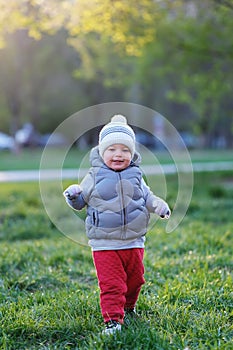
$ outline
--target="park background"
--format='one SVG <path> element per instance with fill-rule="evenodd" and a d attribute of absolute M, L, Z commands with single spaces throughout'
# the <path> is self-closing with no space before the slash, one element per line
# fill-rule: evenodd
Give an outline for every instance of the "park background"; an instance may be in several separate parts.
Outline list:
<path fill-rule="evenodd" d="M 26 124 L 30 123 L 38 134 L 49 134 L 68 116 L 87 107 L 106 102 L 127 102 L 139 104 L 157 111 L 170 121 L 186 138 L 191 146 L 227 148 L 232 147 L 233 109 L 232 90 L 233 72 L 232 17 L 233 5 L 231 0 L 205 0 L 187 1 L 177 0 L 151 1 L 145 0 L 138 3 L 130 1 L 118 1 L 30 0 L 5 2 L 1 0 L 0 32 L 0 131 L 13 135 Z"/>
<path fill-rule="evenodd" d="M 5 350 L 94 349 L 134 349 L 179 350 L 233 349 L 232 306 L 232 258 L 233 234 L 232 215 L 233 205 L 232 138 L 233 112 L 232 87 L 233 63 L 232 26 L 233 1 L 229 0 L 120 1 L 102 0 L 42 0 L 0 1 L 0 131 L 14 139 L 18 131 L 33 131 L 31 138 L 0 152 L 0 173 L 5 179 L 0 186 L 0 348 Z M 99 306 L 98 287 L 89 248 L 69 239 L 60 232 L 48 216 L 43 205 L 38 181 L 25 181 L 18 175 L 18 181 L 10 181 L 9 171 L 22 170 L 38 170 L 45 143 L 51 133 L 72 114 L 91 106 L 117 101 L 141 105 L 161 113 L 180 133 L 189 149 L 193 165 L 215 163 L 214 171 L 194 172 L 194 184 L 191 202 L 183 221 L 175 231 L 169 234 L 165 232 L 166 222 L 161 220 L 149 228 L 145 258 L 146 284 L 140 296 L 137 310 L 142 320 L 115 336 L 107 338 L 101 335 L 102 323 Z M 78 144 L 71 148 L 64 162 L 64 168 L 78 167 L 98 135 L 93 129 L 86 137 L 85 149 Z M 176 201 L 178 174 L 166 174 L 167 199 L 172 209 Z M 62 139 L 58 139 L 57 144 L 47 150 L 51 155 L 50 166 L 54 168 L 63 153 Z M 56 207 L 62 192 L 53 187 L 53 181 L 46 182 L 55 210 L 62 214 L 63 206 Z M 148 154 L 158 158 L 162 167 L 172 162 L 162 150 L 151 147 Z M 159 176 L 151 175 L 146 177 L 152 188 L 158 190 Z M 72 183 L 74 179 L 63 179 L 64 188 Z M 76 230 L 80 237 L 85 237 L 84 228 Z M 147 157 L 144 162 L 149 166 L 155 158 Z"/>

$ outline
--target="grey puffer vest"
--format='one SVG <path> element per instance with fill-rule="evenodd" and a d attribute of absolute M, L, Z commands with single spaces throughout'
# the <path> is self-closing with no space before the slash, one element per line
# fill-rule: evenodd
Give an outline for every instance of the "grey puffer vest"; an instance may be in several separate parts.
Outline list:
<path fill-rule="evenodd" d="M 102 239 L 131 240 L 142 236 L 146 234 L 149 218 L 149 213 L 146 207 L 146 200 L 141 187 L 142 173 L 139 167 L 132 161 L 129 167 L 119 172 L 114 171 L 110 169 L 102 162 L 94 162 L 94 166 L 92 167 L 91 174 L 93 177 L 94 185 L 88 200 L 86 224 L 87 235 L 89 239 Z"/>

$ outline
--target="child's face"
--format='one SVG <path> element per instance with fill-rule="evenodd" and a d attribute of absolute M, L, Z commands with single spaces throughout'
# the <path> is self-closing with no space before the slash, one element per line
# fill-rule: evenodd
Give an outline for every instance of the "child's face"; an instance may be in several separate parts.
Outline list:
<path fill-rule="evenodd" d="M 120 171 L 128 167 L 131 161 L 131 155 L 130 151 L 128 147 L 122 144 L 113 144 L 106 149 L 103 155 L 103 159 L 105 164 L 110 168 L 116 171 Z"/>

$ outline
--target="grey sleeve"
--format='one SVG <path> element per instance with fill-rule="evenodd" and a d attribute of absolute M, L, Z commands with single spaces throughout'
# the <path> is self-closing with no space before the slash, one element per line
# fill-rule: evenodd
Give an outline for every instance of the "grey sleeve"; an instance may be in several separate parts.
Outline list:
<path fill-rule="evenodd" d="M 152 192 L 149 186 L 145 183 L 144 179 L 142 179 L 141 183 L 144 197 L 146 201 L 146 206 L 149 212 L 151 212 L 151 213 L 155 211 L 155 207 L 154 203 L 158 197 Z"/>

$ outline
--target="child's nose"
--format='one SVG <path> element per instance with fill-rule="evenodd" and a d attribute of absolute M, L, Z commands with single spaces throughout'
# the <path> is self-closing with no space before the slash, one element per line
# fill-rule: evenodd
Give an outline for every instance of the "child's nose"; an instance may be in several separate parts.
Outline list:
<path fill-rule="evenodd" d="M 120 150 L 116 150 L 116 151 L 115 155 L 120 157 L 121 155 L 122 157 L 122 151 Z"/>

